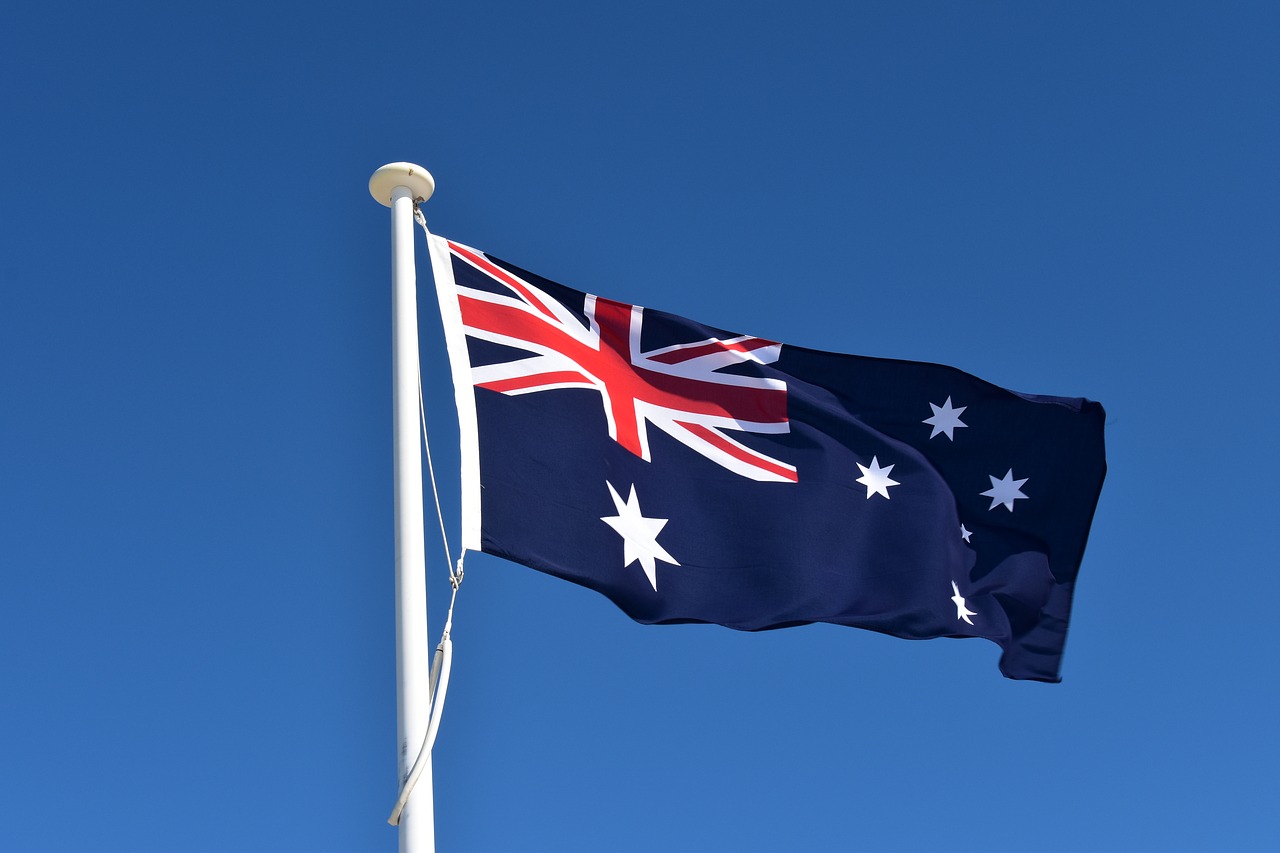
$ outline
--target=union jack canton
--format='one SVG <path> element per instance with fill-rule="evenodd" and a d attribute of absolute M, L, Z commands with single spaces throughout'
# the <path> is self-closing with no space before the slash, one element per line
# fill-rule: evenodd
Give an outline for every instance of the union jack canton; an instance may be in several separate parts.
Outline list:
<path fill-rule="evenodd" d="M 826 353 L 727 332 L 665 313 L 576 291 L 454 242 L 432 236 L 431 257 L 452 369 L 462 437 L 463 544 L 598 590 L 642 624 L 708 622 L 749 631 L 828 621 L 908 638 L 985 637 L 1002 646 L 1001 669 L 1008 677 L 1057 682 L 1074 585 L 1105 470 L 1102 406 L 1085 399 L 1019 395 L 942 365 Z"/>

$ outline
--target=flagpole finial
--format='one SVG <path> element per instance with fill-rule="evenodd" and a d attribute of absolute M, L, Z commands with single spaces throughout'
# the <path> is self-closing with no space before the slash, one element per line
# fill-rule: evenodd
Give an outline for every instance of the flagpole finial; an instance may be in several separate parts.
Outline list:
<path fill-rule="evenodd" d="M 434 179 L 426 169 L 413 163 L 403 162 L 395 162 L 383 166 L 376 170 L 369 182 L 370 193 L 377 201 L 387 207 L 392 207 L 394 190 L 398 187 L 407 187 L 413 194 L 415 203 L 425 201 L 431 197 L 435 188 Z"/>

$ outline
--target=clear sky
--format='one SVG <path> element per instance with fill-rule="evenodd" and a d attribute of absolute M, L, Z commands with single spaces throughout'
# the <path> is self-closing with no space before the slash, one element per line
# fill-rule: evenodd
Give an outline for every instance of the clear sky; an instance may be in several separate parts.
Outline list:
<path fill-rule="evenodd" d="M 1280 5 L 1272 3 L 706 3 L 153 3 L 9 3 L 0 14 L 0 226 L 0 849 L 12 851 L 394 851 L 397 832 L 384 823 L 396 796 L 391 433 L 389 215 L 365 189 L 372 170 L 394 159 L 424 164 L 439 182 L 426 211 L 433 230 L 580 289 L 689 316 L 716 326 L 821 349 L 949 363 L 1018 391 L 1094 398 L 1108 407 L 1108 475 L 1080 577 L 1061 685 L 1005 681 L 990 642 L 912 642 L 826 625 L 749 635 L 711 626 L 640 627 L 594 593 L 500 560 L 472 554 L 458 604 L 454 674 L 435 759 L 438 846 L 453 851 L 1276 850 L 1278 575 L 1275 559 L 1280 282 Z M 435 307 L 422 300 L 424 368 L 450 531 L 457 532 L 456 428 Z M 439 631 L 449 584 L 436 539 L 428 539 L 432 635 Z"/>

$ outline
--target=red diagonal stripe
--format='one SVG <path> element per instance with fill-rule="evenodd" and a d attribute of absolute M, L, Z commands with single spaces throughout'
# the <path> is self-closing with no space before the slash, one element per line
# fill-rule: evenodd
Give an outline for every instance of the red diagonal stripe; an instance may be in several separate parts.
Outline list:
<path fill-rule="evenodd" d="M 591 379 L 579 372 L 571 371 L 553 371 L 495 380 L 479 383 L 479 387 L 504 393 L 512 391 L 533 389 L 539 386 L 554 386 L 568 383 L 585 384 L 594 384 Z"/>
<path fill-rule="evenodd" d="M 713 445 L 727 454 L 757 469 L 769 472 L 792 482 L 798 482 L 797 472 L 774 461 L 745 451 L 741 447 L 730 441 L 713 429 L 698 424 L 678 422 L 684 427 L 707 443 Z"/>
<path fill-rule="evenodd" d="M 497 279 L 517 292 L 523 299 L 549 318 L 555 320 L 555 314 L 522 282 L 484 257 L 450 241 L 449 245 L 455 253 L 471 262 L 492 277 Z"/>
<path fill-rule="evenodd" d="M 703 356 L 725 351 L 748 352 L 776 345 L 774 342 L 759 338 L 749 338 L 738 342 L 711 341 L 701 344 L 652 355 L 645 355 L 650 360 L 666 364 L 677 364 Z"/>

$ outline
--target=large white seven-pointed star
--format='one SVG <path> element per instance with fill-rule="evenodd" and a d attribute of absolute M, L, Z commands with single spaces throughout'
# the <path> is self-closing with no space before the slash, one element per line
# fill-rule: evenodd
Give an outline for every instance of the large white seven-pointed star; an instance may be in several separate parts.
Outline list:
<path fill-rule="evenodd" d="M 969 617 L 979 614 L 967 608 L 965 599 L 960 595 L 957 584 L 952 580 L 954 595 L 950 598 L 955 604 L 957 608 L 957 619 L 962 620 L 971 625 L 975 625 Z"/>
<path fill-rule="evenodd" d="M 942 407 L 929 403 L 934 415 L 922 422 L 933 426 L 930 439 L 944 432 L 950 440 L 954 441 L 954 428 L 964 428 L 968 425 L 960 421 L 959 416 L 965 411 L 967 407 L 952 408 L 951 396 L 948 396 Z"/>
<path fill-rule="evenodd" d="M 901 484 L 888 476 L 895 465 L 891 464 L 883 468 L 879 466 L 877 457 L 873 456 L 870 468 L 859 463 L 855 463 L 864 475 L 855 481 L 866 486 L 868 500 L 877 492 L 889 500 L 888 488 Z"/>
<path fill-rule="evenodd" d="M 992 475 L 988 475 L 993 488 L 979 494 L 993 498 L 989 511 L 994 509 L 998 505 L 1003 504 L 1009 512 L 1013 512 L 1015 500 L 1029 498 L 1021 492 L 1021 486 L 1027 482 L 1029 478 L 1014 480 L 1011 468 L 1003 478 L 998 480 Z"/>
<path fill-rule="evenodd" d="M 600 518 L 624 539 L 624 568 L 634 562 L 639 562 L 654 590 L 657 591 L 656 572 L 656 560 L 681 565 L 655 540 L 669 519 L 645 518 L 641 511 L 633 483 L 628 499 L 624 502 L 612 484 L 606 481 L 618 515 Z"/>

